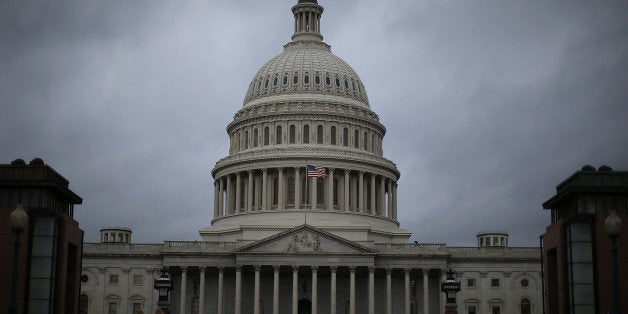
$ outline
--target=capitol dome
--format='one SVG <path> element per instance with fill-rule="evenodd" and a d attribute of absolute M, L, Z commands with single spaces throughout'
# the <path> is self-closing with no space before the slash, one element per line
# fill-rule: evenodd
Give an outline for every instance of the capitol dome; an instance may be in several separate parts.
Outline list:
<path fill-rule="evenodd" d="M 365 88 L 359 76 L 345 61 L 334 55 L 320 33 L 320 19 L 324 9 L 314 0 L 298 2 L 292 9 L 294 17 L 294 33 L 290 42 L 284 45 L 284 51 L 263 65 L 250 82 L 242 108 L 235 113 L 233 121 L 226 127 L 230 142 L 229 155 L 218 161 L 212 171 L 214 179 L 214 216 L 212 226 L 199 231 L 205 241 L 252 241 L 305 224 L 357 241 L 387 243 L 405 243 L 411 234 L 400 228 L 397 218 L 397 184 L 400 174 L 393 162 L 385 158 L 382 145 L 386 130 L 370 107 Z"/>

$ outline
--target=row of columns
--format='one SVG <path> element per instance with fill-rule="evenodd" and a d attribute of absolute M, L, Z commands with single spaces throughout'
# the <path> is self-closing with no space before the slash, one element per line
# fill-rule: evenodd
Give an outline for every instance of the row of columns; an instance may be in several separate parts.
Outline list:
<path fill-rule="evenodd" d="M 235 295 L 234 314 L 242 314 L 242 266 L 238 264 L 235 268 Z M 368 267 L 368 314 L 375 314 L 375 279 L 374 275 L 375 267 Z M 318 313 L 318 266 L 311 266 L 311 280 L 312 288 L 311 301 L 312 313 Z M 356 266 L 349 266 L 349 314 L 356 314 L 355 283 Z M 260 273 L 261 265 L 254 265 L 254 314 L 260 314 L 260 292 L 261 278 Z M 411 314 L 411 305 L 410 268 L 404 268 L 404 314 Z M 224 288 L 224 273 L 225 267 L 218 267 L 217 314 L 223 314 L 225 309 L 223 302 Z M 337 305 L 336 298 L 337 266 L 331 266 L 330 291 L 330 306 L 329 313 L 336 314 Z M 298 276 L 300 266 L 292 266 L 292 314 L 298 314 Z M 273 314 L 279 314 L 279 271 L 281 266 L 273 265 Z M 392 268 L 386 268 L 386 314 L 392 314 Z M 181 288 L 180 313 L 186 313 L 187 266 L 181 266 Z M 428 291 L 429 273 L 430 269 L 424 267 L 422 271 L 423 287 L 423 313 L 429 313 L 429 296 Z M 204 313 L 205 279 L 206 266 L 199 267 L 200 273 L 199 302 L 199 313 Z M 444 305 L 444 296 L 440 297 L 441 313 Z M 444 281 L 446 277 L 444 268 L 441 272 Z"/>
<path fill-rule="evenodd" d="M 351 170 L 339 170 L 339 177 L 335 180 L 335 168 L 329 168 L 327 178 L 310 177 L 308 182 L 309 204 L 305 204 L 303 207 L 318 208 L 318 180 L 323 180 L 324 197 L 322 207 L 327 210 L 333 210 L 336 206 L 334 201 L 336 197 L 339 210 L 362 212 L 386 217 L 397 220 L 397 185 L 395 181 L 385 176 L 369 173 L 370 181 L 370 191 L 365 190 L 365 171 L 353 171 L 358 175 L 351 175 Z M 267 168 L 261 169 L 262 175 L 256 175 L 253 170 L 227 175 L 217 178 L 214 184 L 214 217 L 216 218 L 239 212 L 259 210 L 268 210 L 274 208 L 274 202 L 269 202 L 269 196 L 271 189 L 277 189 L 277 209 L 286 209 L 288 197 L 294 200 L 294 208 L 302 209 L 302 179 L 307 176 L 305 168 L 295 167 L 293 171 L 294 179 L 293 195 L 288 195 L 288 188 L 284 167 L 273 168 L 273 174 L 276 170 L 278 182 L 276 186 L 270 183 L 269 172 Z"/>
<path fill-rule="evenodd" d="M 309 11 L 301 11 L 295 13 L 295 33 L 302 32 L 310 32 L 319 33 L 320 25 L 320 14 L 315 12 Z"/>

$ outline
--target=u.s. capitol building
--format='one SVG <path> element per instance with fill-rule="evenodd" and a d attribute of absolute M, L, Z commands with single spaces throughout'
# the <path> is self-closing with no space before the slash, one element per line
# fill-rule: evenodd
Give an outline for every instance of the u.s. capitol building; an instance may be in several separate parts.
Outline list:
<path fill-rule="evenodd" d="M 227 127 L 230 144 L 229 155 L 217 162 L 212 172 L 214 179 L 214 216 L 210 226 L 199 231 L 202 241 L 168 241 L 157 244 L 136 244 L 131 241 L 131 229 L 113 227 L 101 229 L 101 242 L 84 244 L 80 313 L 151 313 L 155 311 L 157 298 L 152 282 L 165 266 L 175 284 L 171 296 L 171 312 L 176 313 L 442 313 L 445 301 L 439 285 L 450 268 L 463 285 L 457 299 L 460 313 L 540 313 L 542 308 L 540 248 L 513 248 L 508 246 L 508 234 L 501 232 L 478 233 L 476 247 L 450 247 L 445 244 L 408 243 L 411 233 L 401 228 L 397 216 L 397 184 L 400 174 L 394 163 L 383 156 L 382 143 L 386 130 L 370 107 L 365 87 L 357 73 L 344 61 L 332 53 L 319 31 L 323 8 L 314 0 L 300 0 L 292 9 L 294 16 L 294 34 L 282 53 L 268 61 L 252 79 L 241 108 Z"/>

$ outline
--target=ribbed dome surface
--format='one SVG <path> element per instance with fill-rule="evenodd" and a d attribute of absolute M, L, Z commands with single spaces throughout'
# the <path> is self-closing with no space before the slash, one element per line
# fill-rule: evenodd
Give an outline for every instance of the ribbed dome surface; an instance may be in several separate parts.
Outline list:
<path fill-rule="evenodd" d="M 258 103 L 256 100 L 268 97 L 285 95 L 292 99 L 301 95 L 328 95 L 323 99 L 343 101 L 368 107 L 368 98 L 362 82 L 356 72 L 343 60 L 332 53 L 327 45 L 323 43 L 289 43 L 286 47 L 284 52 L 268 61 L 258 72 L 251 82 L 243 105 L 248 106 L 251 102 Z"/>

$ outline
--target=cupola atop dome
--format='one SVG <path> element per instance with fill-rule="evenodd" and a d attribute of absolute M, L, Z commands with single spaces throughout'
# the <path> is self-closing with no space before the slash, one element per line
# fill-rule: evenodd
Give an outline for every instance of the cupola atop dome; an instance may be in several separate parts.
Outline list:
<path fill-rule="evenodd" d="M 323 37 L 320 33 L 320 19 L 324 9 L 318 4 L 316 0 L 299 0 L 297 5 L 293 6 L 292 9 L 295 21 L 294 34 L 292 37 L 292 41 L 322 41 Z"/>

